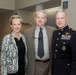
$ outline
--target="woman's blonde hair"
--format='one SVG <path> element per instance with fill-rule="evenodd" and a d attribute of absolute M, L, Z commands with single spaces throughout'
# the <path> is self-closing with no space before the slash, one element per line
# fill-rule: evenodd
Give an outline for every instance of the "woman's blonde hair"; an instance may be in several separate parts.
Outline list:
<path fill-rule="evenodd" d="M 12 25 L 12 20 L 15 19 L 20 19 L 21 25 L 23 22 L 22 17 L 19 15 L 12 15 L 9 20 L 10 25 Z"/>

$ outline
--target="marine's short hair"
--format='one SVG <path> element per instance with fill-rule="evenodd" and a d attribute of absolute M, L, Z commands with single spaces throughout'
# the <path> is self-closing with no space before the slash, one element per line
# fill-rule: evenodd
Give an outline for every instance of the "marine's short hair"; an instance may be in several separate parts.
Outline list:
<path fill-rule="evenodd" d="M 56 11 L 56 15 L 58 12 L 64 12 L 67 17 L 67 11 L 66 13 L 65 9 L 60 9 Z"/>

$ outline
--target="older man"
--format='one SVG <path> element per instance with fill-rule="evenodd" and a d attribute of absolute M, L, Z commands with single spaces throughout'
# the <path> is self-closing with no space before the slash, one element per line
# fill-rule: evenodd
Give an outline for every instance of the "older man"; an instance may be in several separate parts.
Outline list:
<path fill-rule="evenodd" d="M 28 55 L 28 62 L 27 75 L 51 75 L 51 71 L 52 59 L 52 53 L 51 46 L 52 34 L 55 28 L 49 26 L 45 26 L 46 20 L 47 22 L 46 13 L 42 10 L 38 10 L 37 12 L 36 10 L 35 17 L 36 26 L 29 29 L 25 31 L 25 35 L 27 43 Z"/>

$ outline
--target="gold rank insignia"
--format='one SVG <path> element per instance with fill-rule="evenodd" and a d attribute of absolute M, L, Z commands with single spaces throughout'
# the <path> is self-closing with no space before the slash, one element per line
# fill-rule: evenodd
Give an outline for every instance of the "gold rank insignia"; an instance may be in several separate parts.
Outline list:
<path fill-rule="evenodd" d="M 66 36 L 67 35 L 70 33 L 66 32 Z"/>
<path fill-rule="evenodd" d="M 66 47 L 64 46 L 62 46 L 62 50 L 65 51 L 66 49 Z"/>

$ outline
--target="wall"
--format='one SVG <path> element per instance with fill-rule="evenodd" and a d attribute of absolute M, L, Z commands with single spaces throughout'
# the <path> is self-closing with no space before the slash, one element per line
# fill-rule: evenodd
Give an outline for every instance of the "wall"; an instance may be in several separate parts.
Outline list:
<path fill-rule="evenodd" d="M 18 14 L 22 16 L 24 24 L 25 23 L 29 23 L 30 25 L 34 25 L 35 24 L 34 21 L 34 12 L 31 12 L 19 10 L 15 12 L 19 13 Z"/>
<path fill-rule="evenodd" d="M 62 7 L 60 6 L 52 8 L 49 9 L 46 9 L 45 11 L 47 15 L 47 20 L 46 25 L 52 26 L 56 26 L 55 17 L 56 11 Z"/>
<path fill-rule="evenodd" d="M 16 0 L 16 4 L 14 5 L 16 5 L 16 9 L 20 9 L 26 7 L 34 5 L 45 2 L 50 1 L 48 0 Z"/>
<path fill-rule="evenodd" d="M 76 5 L 76 0 L 62 0 L 61 5 L 62 6 L 63 6 L 63 2 L 66 1 L 68 1 L 68 9 L 66 9 L 66 10 L 68 14 L 68 25 L 74 29 L 76 30 L 76 20 L 75 22 L 76 18 L 76 13 L 75 9 Z"/>
<path fill-rule="evenodd" d="M 14 14 L 14 12 L 8 12 L 10 13 L 6 13 L 0 14 L 0 42 L 2 40 L 3 36 L 11 32 L 12 31 L 9 23 L 9 19 L 12 14 Z M 25 23 L 26 22 L 28 21 L 30 24 L 31 20 L 29 19 L 32 18 L 32 14 L 28 13 L 28 14 L 24 12 L 20 12 L 19 15 L 21 15 Z M 31 27 L 33 25 L 23 25 L 22 33 L 24 33 L 24 30 L 27 28 Z M 24 15 L 24 13 L 25 13 L 25 14 Z M 28 17 L 29 17 L 29 18 L 28 19 Z M 30 22 L 29 22 L 29 21 L 30 21 Z"/>
<path fill-rule="evenodd" d="M 8 13 L 6 13 L 0 14 L 0 40 L 2 40 L 3 36 L 7 34 L 11 31 L 8 21 L 9 21 L 9 17 L 14 13 L 12 12 Z"/>
<path fill-rule="evenodd" d="M 74 27 L 72 28 L 76 30 L 76 7 L 75 9 L 76 5 L 76 0 L 69 0 L 68 4 L 69 2 L 68 6 L 69 5 L 68 11 L 69 19 L 69 23 L 68 24 L 72 27 Z"/>
<path fill-rule="evenodd" d="M 0 8 L 5 9 L 11 10 L 15 10 L 15 0 L 0 0 Z"/>

